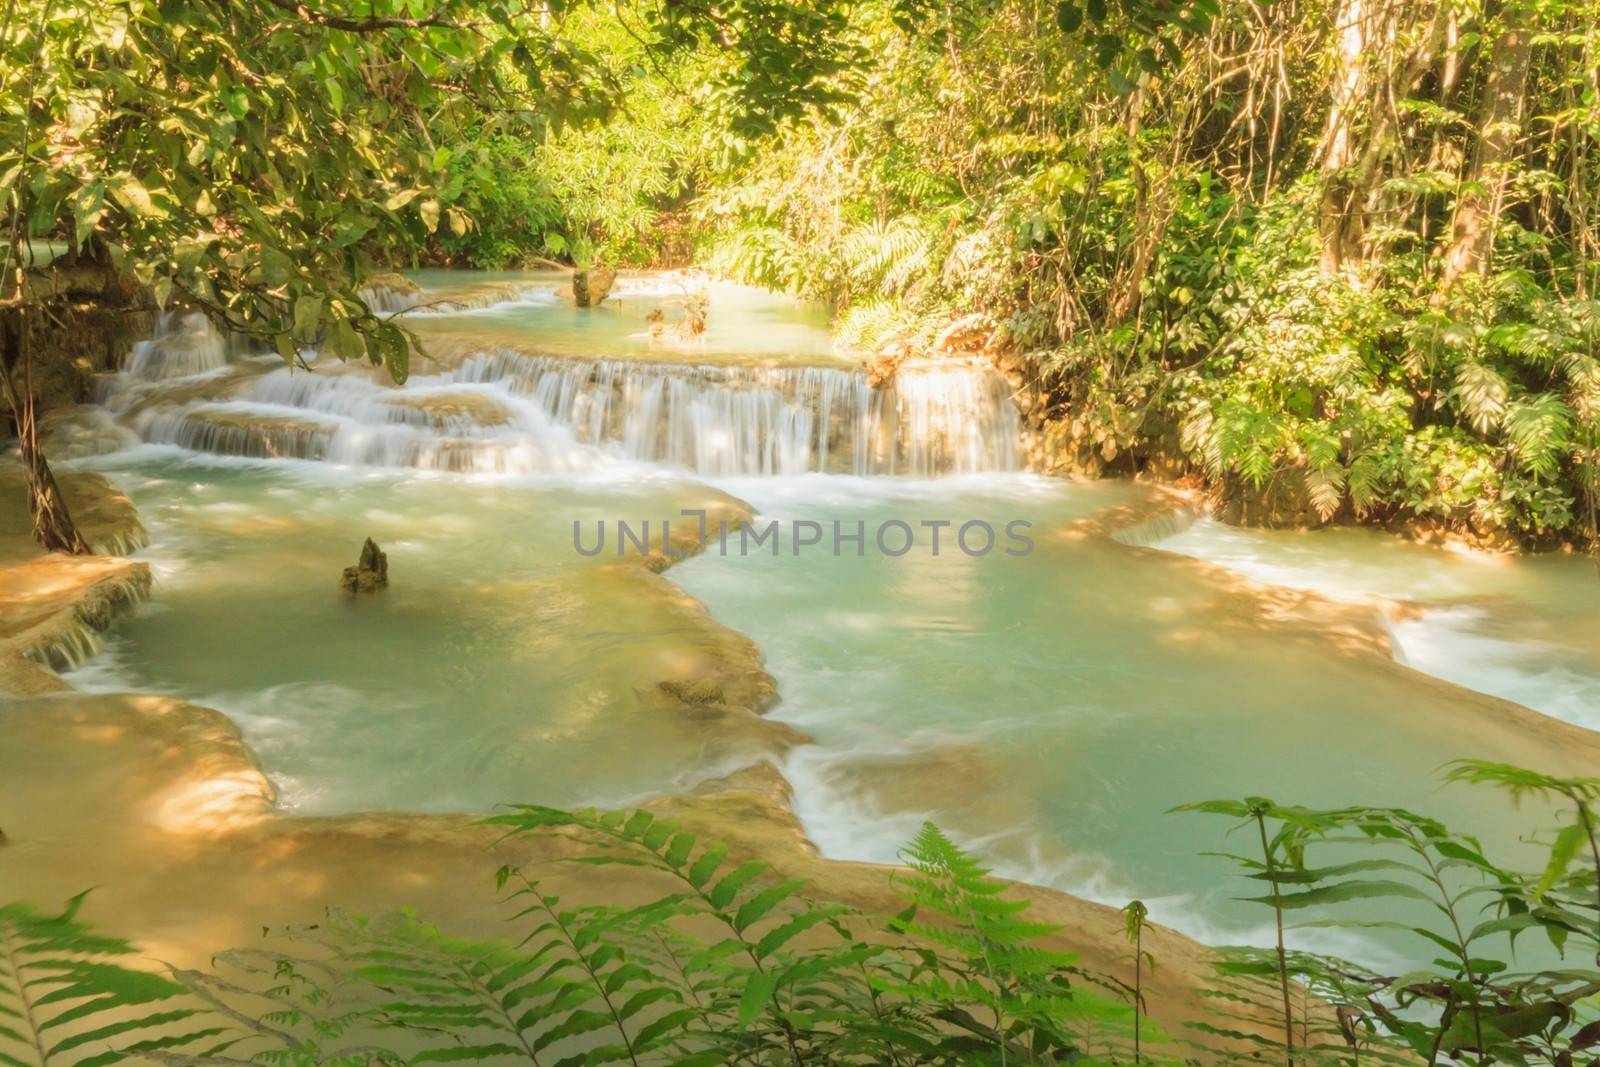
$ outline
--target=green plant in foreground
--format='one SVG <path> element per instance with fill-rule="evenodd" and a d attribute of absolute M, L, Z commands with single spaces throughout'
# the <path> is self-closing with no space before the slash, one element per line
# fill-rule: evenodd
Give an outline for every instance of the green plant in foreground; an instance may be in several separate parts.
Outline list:
<path fill-rule="evenodd" d="M 1387 976 L 1332 957 L 1284 952 L 1281 936 L 1274 968 L 1285 990 L 1284 1013 L 1292 978 L 1330 1009 L 1338 1025 L 1318 1028 L 1328 1040 L 1292 1051 L 1290 1029 L 1283 1042 L 1286 1062 L 1352 1062 L 1366 1048 L 1370 1058 L 1404 1053 L 1433 1065 L 1440 1062 L 1572 1065 L 1576 1054 L 1600 1044 L 1600 971 L 1553 960 L 1525 970 L 1517 965 L 1518 935 L 1539 932 L 1559 958 L 1574 938 L 1593 950 L 1597 909 L 1592 871 L 1568 872 L 1593 822 L 1587 805 L 1596 783 L 1587 779 L 1558 779 L 1502 765 L 1474 761 L 1453 764 L 1446 775 L 1451 781 L 1493 783 L 1519 794 L 1564 797 L 1575 804 L 1574 821 L 1558 834 L 1545 870 L 1535 877 L 1497 866 L 1476 839 L 1404 808 L 1356 807 L 1319 810 L 1262 805 L 1258 815 L 1228 801 L 1189 805 L 1190 810 L 1247 818 L 1260 830 L 1267 861 L 1230 857 L 1271 891 L 1248 900 L 1272 908 L 1282 929 L 1285 915 L 1317 914 L 1294 928 L 1334 927 L 1393 932 L 1437 956 L 1412 972 Z M 1237 953 L 1223 965 L 1227 976 L 1260 976 L 1267 969 L 1259 954 Z M 1311 850 L 1334 853 L 1326 865 L 1309 862 Z M 1312 1035 L 1311 1019 L 1303 1018 L 1302 1035 Z"/>
<path fill-rule="evenodd" d="M 127 968 L 118 961 L 137 952 L 129 942 L 100 935 L 76 917 L 85 895 L 79 894 L 57 915 L 17 902 L 0 905 L 0 1062 L 15 1067 L 99 1067 L 133 1055 L 181 1045 L 226 1048 L 225 1027 L 203 1020 L 201 1010 L 182 996 L 184 987 L 163 976 Z"/>
<path fill-rule="evenodd" d="M 1136 1064 L 1142 1062 L 1141 1035 L 1141 1017 L 1144 1007 L 1143 982 L 1144 969 L 1147 961 L 1151 970 L 1155 969 L 1155 957 L 1143 949 L 1143 935 L 1148 922 L 1148 909 L 1142 900 L 1133 900 L 1122 909 L 1126 922 L 1126 934 L 1134 949 L 1135 979 L 1132 1002 L 1134 1015 L 1134 1059 Z"/>
<path fill-rule="evenodd" d="M 34 1018 L 27 980 L 0 989 L 0 1040 L 0 1061 L 18 1067 L 75 1062 L 62 1054 L 79 1048 L 95 1066 L 131 1056 L 187 1067 L 268 1064 L 272 1067 L 513 1060 L 537 1065 L 640 1064 L 1026 1064 L 1115 1062 L 1127 1007 L 1076 986 L 1072 958 L 1037 945 L 1054 928 L 1022 918 L 1027 902 L 1007 898 L 979 865 L 930 825 L 907 849 L 910 872 L 896 879 L 911 905 L 885 928 L 840 905 L 809 900 L 798 881 L 774 881 L 764 863 L 731 864 L 725 845 L 700 846 L 694 835 L 648 813 L 573 813 L 523 806 L 491 821 L 514 835 L 534 834 L 578 844 L 572 863 L 635 869 L 655 893 L 639 906 L 571 905 L 513 867 L 498 872 L 515 937 L 496 941 L 458 939 L 406 914 L 367 919 L 335 911 L 314 927 L 288 931 L 289 950 L 237 950 L 216 956 L 212 971 L 173 970 L 168 977 L 90 963 L 50 1004 L 111 989 L 104 999 L 72 1006 L 55 1027 L 101 1011 L 131 1009 L 121 1017 L 55 1046 L 35 1045 L 28 1030 L 10 1021 Z M 130 952 L 125 943 L 94 938 L 70 916 L 46 920 L 20 904 L 1 911 L 3 941 L 14 952 L 46 952 L 65 929 L 81 954 Z M 140 1006 L 170 997 L 180 1008 L 138 1016 Z"/>
<path fill-rule="evenodd" d="M 1285 867 L 1298 867 L 1303 856 L 1302 833 L 1316 830 L 1320 825 L 1314 814 L 1304 809 L 1283 807 L 1266 798 L 1248 797 L 1242 801 L 1220 800 L 1192 803 L 1175 810 L 1224 815 L 1240 821 L 1241 825 L 1255 830 L 1260 843 L 1261 859 L 1226 853 L 1228 858 L 1272 885 L 1269 902 L 1273 907 L 1276 932 L 1276 977 L 1281 993 L 1283 1048 L 1287 1063 L 1292 1067 L 1295 1062 L 1295 1018 L 1291 1000 L 1291 977 L 1284 937 L 1284 902 L 1279 889 L 1280 873 Z M 1281 828 L 1269 837 L 1267 826 L 1269 819 Z"/>
<path fill-rule="evenodd" d="M 925 826 L 904 852 L 905 871 L 888 876 L 908 907 L 886 922 L 807 896 L 803 882 L 777 879 L 763 862 L 734 863 L 725 845 L 705 845 L 675 822 L 644 812 L 570 812 L 525 805 L 488 820 L 514 837 L 538 836 L 572 868 L 609 867 L 615 876 L 596 885 L 643 904 L 571 903 L 513 866 L 498 872 L 510 936 L 492 940 L 455 937 L 405 913 L 365 919 L 338 911 L 265 946 L 219 954 L 208 971 L 130 969 L 131 944 L 96 934 L 77 918 L 81 896 L 56 916 L 19 903 L 0 907 L 0 1063 L 16 1067 L 100 1067 L 125 1059 L 190 1067 L 330 1067 L 499 1061 L 554 1067 L 609 1064 L 767 1064 L 1016 1065 L 1172 1062 L 1169 1043 L 1151 1050 L 1145 1038 L 1148 910 L 1136 900 L 1122 914 L 1136 956 L 1133 986 L 1089 971 L 1046 941 L 1059 931 L 1026 917 L 1027 904 L 934 826 Z M 1600 970 L 1564 959 L 1576 947 L 1587 961 L 1598 947 L 1593 802 L 1600 781 L 1549 777 L 1497 763 L 1453 763 L 1446 777 L 1567 804 L 1543 870 L 1527 875 L 1494 864 L 1477 840 L 1404 808 L 1293 808 L 1257 798 L 1192 804 L 1186 809 L 1232 817 L 1260 843 L 1260 855 L 1232 857 L 1261 890 L 1246 899 L 1273 910 L 1281 934 L 1268 949 L 1219 949 L 1189 1062 L 1281 1062 L 1292 1066 L 1408 1063 L 1580 1067 L 1600 1051 Z M 1390 932 L 1423 947 L 1416 969 L 1400 975 L 1289 947 L 1291 932 L 1323 926 Z"/>

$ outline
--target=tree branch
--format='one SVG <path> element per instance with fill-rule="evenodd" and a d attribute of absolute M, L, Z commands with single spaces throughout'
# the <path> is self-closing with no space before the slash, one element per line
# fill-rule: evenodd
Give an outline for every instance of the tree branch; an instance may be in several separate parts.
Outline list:
<path fill-rule="evenodd" d="M 368 16 L 360 17 L 314 11 L 298 0 L 266 0 L 270 5 L 294 15 L 304 22 L 321 27 L 357 33 L 369 33 L 400 29 L 412 30 L 436 27 L 453 28 L 463 28 L 459 24 L 448 19 L 442 10 L 421 18 Z"/>

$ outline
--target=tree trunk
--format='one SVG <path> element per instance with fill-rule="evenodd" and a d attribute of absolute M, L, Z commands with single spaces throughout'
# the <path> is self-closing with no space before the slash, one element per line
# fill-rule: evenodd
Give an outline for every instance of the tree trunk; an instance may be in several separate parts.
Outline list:
<path fill-rule="evenodd" d="M 27 346 L 26 310 L 20 309 L 7 316 L 0 316 L 0 377 L 16 423 L 20 454 L 29 496 L 29 508 L 35 540 L 47 551 L 60 551 L 72 554 L 90 554 L 91 550 L 77 529 L 39 443 L 36 405 L 32 388 Z"/>
<path fill-rule="evenodd" d="M 1379 210 L 1384 166 L 1397 149 L 1399 101 L 1413 93 L 1437 60 L 1451 22 L 1450 5 L 1441 2 L 1423 32 L 1412 35 L 1413 26 L 1400 21 L 1409 10 L 1374 0 L 1342 0 L 1336 13 L 1339 51 L 1322 148 L 1321 165 L 1323 195 L 1319 215 L 1322 271 L 1333 274 L 1364 259 L 1368 220 Z"/>
<path fill-rule="evenodd" d="M 1337 59 L 1321 153 L 1322 197 L 1319 212 L 1319 229 L 1321 238 L 1320 267 L 1324 273 L 1336 274 L 1360 248 L 1362 225 L 1351 169 L 1356 160 L 1355 131 L 1361 101 L 1368 95 L 1365 89 L 1364 55 L 1367 32 L 1365 3 L 1361 0 L 1341 0 L 1336 9 Z"/>
<path fill-rule="evenodd" d="M 1522 127 L 1523 95 L 1531 59 L 1532 39 L 1524 22 L 1525 16 L 1514 0 L 1502 10 L 1505 30 L 1489 49 L 1490 64 L 1479 109 L 1478 140 L 1469 170 L 1457 201 L 1449 248 L 1445 255 L 1441 280 L 1441 292 L 1466 273 L 1487 271 L 1492 253 L 1496 220 L 1502 208 L 1512 157 Z"/>

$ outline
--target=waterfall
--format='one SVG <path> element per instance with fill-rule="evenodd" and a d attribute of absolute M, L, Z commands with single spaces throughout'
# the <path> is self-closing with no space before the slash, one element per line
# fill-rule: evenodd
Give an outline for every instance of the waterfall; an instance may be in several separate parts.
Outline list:
<path fill-rule="evenodd" d="M 313 370 L 291 369 L 261 358 L 241 359 L 197 316 L 164 318 L 162 334 L 136 348 L 124 373 L 103 395 L 143 441 L 230 455 L 500 474 L 561 473 L 622 460 L 671 466 L 708 477 L 796 475 L 811 472 L 924 477 L 1017 469 L 1019 420 L 1002 377 L 987 369 L 958 363 L 913 363 L 902 367 L 892 384 L 874 390 L 862 372 L 846 367 L 782 364 L 714 364 L 676 361 L 536 356 L 504 349 L 481 352 L 442 374 L 416 376 L 403 388 L 390 387 L 367 367 L 311 358 Z"/>
<path fill-rule="evenodd" d="M 161 312 L 155 337 L 134 344 L 128 359 L 128 372 L 137 379 L 152 380 L 187 377 L 220 369 L 230 362 L 230 340 L 213 329 L 208 319 L 200 312 Z"/>
<path fill-rule="evenodd" d="M 1001 378 L 992 372 L 959 364 L 927 364 L 904 367 L 891 387 L 874 390 L 860 371 L 835 367 L 713 365 L 525 356 L 503 352 L 470 358 L 448 377 L 466 383 L 501 383 L 554 423 L 571 427 L 579 442 L 613 448 L 629 459 L 675 465 L 707 476 L 779 476 L 821 471 L 862 475 L 933 475 L 1015 469 L 1018 465 L 1019 419 Z"/>

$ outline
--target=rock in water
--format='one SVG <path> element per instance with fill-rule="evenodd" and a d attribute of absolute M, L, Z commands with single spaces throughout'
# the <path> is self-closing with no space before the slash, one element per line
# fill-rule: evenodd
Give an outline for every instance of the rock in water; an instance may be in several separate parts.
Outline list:
<path fill-rule="evenodd" d="M 713 679 L 703 678 L 684 681 L 666 680 L 658 682 L 658 689 L 686 704 L 698 705 L 720 703 L 725 699 L 722 686 Z"/>
<path fill-rule="evenodd" d="M 386 555 L 369 536 L 364 543 L 358 566 L 344 568 L 340 584 L 342 590 L 349 593 L 372 592 L 387 585 L 387 560 Z"/>
<path fill-rule="evenodd" d="M 597 306 L 605 300 L 615 282 L 617 273 L 613 267 L 596 267 L 589 270 L 580 270 L 575 272 L 572 281 L 574 300 L 578 307 L 586 307 Z"/>

